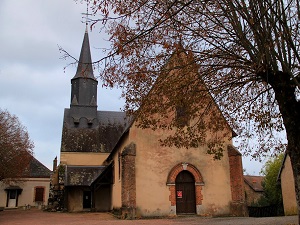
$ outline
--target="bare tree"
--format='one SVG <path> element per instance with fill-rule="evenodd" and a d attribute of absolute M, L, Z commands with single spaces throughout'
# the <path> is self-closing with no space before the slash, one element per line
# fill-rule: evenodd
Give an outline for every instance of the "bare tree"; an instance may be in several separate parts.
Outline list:
<path fill-rule="evenodd" d="M 17 178 L 25 176 L 28 169 L 29 163 L 32 158 L 32 152 L 34 147 L 33 143 L 29 138 L 28 132 L 24 126 L 20 123 L 18 119 L 15 115 L 11 115 L 8 111 L 0 109 L 0 181 L 9 178 Z"/>
<path fill-rule="evenodd" d="M 292 162 L 298 206 L 300 202 L 300 134 L 299 69 L 300 63 L 299 48 L 300 36 L 299 27 L 300 11 L 299 0 L 208 0 L 92 0 L 92 9 L 96 19 L 91 19 L 92 25 L 99 24 L 110 34 L 111 48 L 107 50 L 107 57 L 101 59 L 97 62 L 104 68 L 99 77 L 109 86 L 117 85 L 124 88 L 123 96 L 126 100 L 125 110 L 139 113 L 139 118 L 142 127 L 171 129 L 170 124 L 175 125 L 176 116 L 172 121 L 164 117 L 172 104 L 179 105 L 183 102 L 185 106 L 191 106 L 187 112 L 190 118 L 199 116 L 197 105 L 209 109 L 210 102 L 201 104 L 202 92 L 209 91 L 231 126 L 242 137 L 241 148 L 246 149 L 248 143 L 254 141 L 258 143 L 256 149 L 245 150 L 255 157 L 267 154 L 274 154 L 285 148 L 278 133 L 285 132 L 288 143 L 287 150 Z M 177 126 L 175 136 L 162 140 L 162 144 L 174 144 L 180 147 L 189 147 L 202 142 L 204 133 L 203 129 L 211 127 L 212 123 L 206 124 L 200 119 L 197 125 Z M 172 54 L 181 50 L 192 53 L 193 59 L 173 68 L 164 66 Z M 154 83 L 163 84 L 159 90 L 161 94 L 170 93 L 167 98 L 170 103 L 162 107 L 158 98 L 148 100 L 149 93 Z M 191 63 L 197 63 L 198 77 L 191 79 L 185 77 L 185 70 L 196 69 Z M 182 74 L 181 79 L 170 79 L 162 74 L 174 70 Z M 222 154 L 222 148 L 212 148 L 211 154 Z M 196 88 L 203 82 L 207 89 Z M 177 88 L 173 88 L 172 82 L 176 82 Z M 142 106 L 148 110 L 136 110 Z M 161 115 L 160 119 L 151 115 Z M 196 101 L 200 104 L 191 104 Z"/>

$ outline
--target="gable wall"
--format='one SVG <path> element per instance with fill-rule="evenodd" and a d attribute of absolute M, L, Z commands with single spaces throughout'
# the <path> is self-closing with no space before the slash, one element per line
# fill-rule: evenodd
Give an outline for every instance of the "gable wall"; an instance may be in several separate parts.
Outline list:
<path fill-rule="evenodd" d="M 175 84 L 179 82 L 187 87 L 191 98 L 186 102 L 192 110 L 197 110 L 197 114 L 194 119 L 197 120 L 199 116 L 208 129 L 206 140 L 213 140 L 223 137 L 225 142 L 225 149 L 221 160 L 213 160 L 213 156 L 207 154 L 208 147 L 206 145 L 188 149 L 184 148 L 178 149 L 174 147 L 162 147 L 159 142 L 159 139 L 164 139 L 173 131 L 163 130 L 139 129 L 133 124 L 130 129 L 128 138 L 122 144 L 118 149 L 121 153 L 125 147 L 132 143 L 136 144 L 136 153 L 133 161 L 135 164 L 134 171 L 135 177 L 131 184 L 135 184 L 136 196 L 136 216 L 149 216 L 172 215 L 176 214 L 176 209 L 171 201 L 175 196 L 167 182 L 168 175 L 176 165 L 183 163 L 191 164 L 199 170 L 203 179 L 204 185 L 198 185 L 196 189 L 201 189 L 201 193 L 202 199 L 197 199 L 197 214 L 204 215 L 226 215 L 230 214 L 230 206 L 233 199 L 231 189 L 230 167 L 227 149 L 227 145 L 232 143 L 231 139 L 232 133 L 221 112 L 211 96 L 204 92 L 206 89 L 201 79 L 196 79 L 198 76 L 197 66 L 190 66 L 179 70 L 171 70 L 170 75 L 162 74 L 162 80 L 158 80 L 148 97 L 148 101 L 154 103 L 158 108 L 162 101 L 169 100 L 169 104 L 177 104 L 176 98 L 180 97 L 182 101 L 186 101 L 185 96 L 178 92 L 178 88 Z M 115 169 L 115 182 L 113 186 L 113 207 L 122 207 L 122 181 L 118 181 L 117 174 L 119 170 L 118 165 L 118 153 L 114 155 Z M 149 108 L 144 106 L 140 112 L 142 116 L 150 117 L 152 119 L 157 119 L 163 123 L 162 126 L 169 125 L 172 119 L 176 115 L 171 106 L 165 112 L 169 116 L 163 117 L 154 113 L 150 115 L 148 112 Z M 175 69 L 179 61 L 184 65 L 191 59 L 183 53 L 174 55 L 165 68 Z M 225 129 L 216 133 L 212 130 L 218 126 L 222 126 Z M 174 88 L 168 81 L 175 79 Z M 190 93 L 201 93 L 201 97 L 192 95 Z M 129 190 L 125 190 L 131 198 L 132 194 Z M 198 81 L 190 87 L 192 80 Z M 242 170 L 239 178 L 242 183 Z M 191 125 L 197 121 L 189 121 Z"/>

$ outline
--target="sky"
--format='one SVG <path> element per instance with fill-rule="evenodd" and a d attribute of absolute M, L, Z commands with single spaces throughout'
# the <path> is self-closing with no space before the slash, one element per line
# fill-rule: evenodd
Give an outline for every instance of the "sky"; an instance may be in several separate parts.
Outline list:
<path fill-rule="evenodd" d="M 72 60 L 63 60 L 58 45 L 63 48 L 74 57 L 79 58 L 80 51 L 85 30 L 84 14 L 86 10 L 86 4 L 72 0 L 0 0 L 0 108 L 5 109 L 17 116 L 22 124 L 26 127 L 31 139 L 35 143 L 34 156 L 51 170 L 53 160 L 57 155 L 59 159 L 64 107 L 69 109 L 70 101 L 71 85 L 70 80 L 75 74 L 76 66 L 67 66 Z M 103 88 L 99 82 L 98 87 L 98 110 L 105 110 L 120 111 L 125 101 L 120 98 L 121 90 L 112 90 Z M 103 56 L 101 48 L 108 46 L 108 37 L 96 27 L 93 31 L 89 31 L 90 43 L 92 58 L 95 61 Z M 247 158 L 243 158 L 243 165 L 248 174 L 258 175 L 263 164 Z M 96 76 L 97 71 L 93 71 Z"/>

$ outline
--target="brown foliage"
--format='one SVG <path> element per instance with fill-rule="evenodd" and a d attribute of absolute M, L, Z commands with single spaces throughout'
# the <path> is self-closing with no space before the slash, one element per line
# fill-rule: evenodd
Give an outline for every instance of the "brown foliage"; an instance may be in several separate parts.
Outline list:
<path fill-rule="evenodd" d="M 181 48 L 192 53 L 194 60 L 198 65 L 198 80 L 191 80 L 187 83 L 184 76 L 191 66 L 187 64 L 180 64 L 182 76 L 161 87 L 165 93 L 172 93 L 173 99 L 180 99 L 184 95 L 184 104 L 190 107 L 189 117 L 194 117 L 197 113 L 197 109 L 193 110 L 193 101 L 201 102 L 201 94 L 197 94 L 198 99 L 192 95 L 199 82 L 204 82 L 232 128 L 240 134 L 242 149 L 253 156 L 259 156 L 270 152 L 275 153 L 285 148 L 280 133 L 289 126 L 295 127 L 292 121 L 299 119 L 299 102 L 295 93 L 299 91 L 299 17 L 300 9 L 298 0 L 277 1 L 273 0 L 262 1 L 258 0 L 225 0 L 220 1 L 192 0 L 183 1 L 179 0 L 162 1 L 158 0 L 134 0 L 130 1 L 108 0 L 94 0 L 92 6 L 93 13 L 99 18 L 93 21 L 91 28 L 96 24 L 101 24 L 110 35 L 111 47 L 107 52 L 107 56 L 95 63 L 104 63 L 104 68 L 99 77 L 109 86 L 117 85 L 124 88 L 123 96 L 126 100 L 125 110 L 134 111 L 142 106 L 147 107 L 148 112 L 166 115 L 170 107 L 162 107 L 159 99 L 147 100 L 150 91 L 154 83 L 160 80 L 160 76 L 172 54 Z M 144 119 L 144 126 L 156 128 L 159 121 Z M 252 141 L 258 143 L 257 148 L 253 149 Z M 197 135 L 196 139 L 201 140 L 202 132 Z M 181 140 L 193 138 L 186 136 Z M 146 101 L 151 106 L 145 106 Z M 174 88 L 179 83 L 179 88 Z M 180 65 L 176 64 L 177 70 Z"/>
<path fill-rule="evenodd" d="M 4 179 L 11 178 L 16 178 L 26 176 L 25 171 L 27 171 L 32 155 L 34 146 L 32 142 L 29 138 L 28 132 L 24 126 L 20 123 L 18 119 L 15 115 L 11 115 L 8 111 L 0 109 L 0 181 Z"/>

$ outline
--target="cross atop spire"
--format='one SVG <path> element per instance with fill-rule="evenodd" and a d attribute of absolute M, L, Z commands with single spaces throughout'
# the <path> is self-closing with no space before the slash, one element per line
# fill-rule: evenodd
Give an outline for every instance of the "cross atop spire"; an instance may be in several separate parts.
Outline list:
<path fill-rule="evenodd" d="M 85 19 L 86 29 L 86 33 L 88 29 L 88 25 L 90 21 L 89 16 L 90 15 L 92 14 L 89 14 L 89 0 L 86 0 L 87 5 L 86 6 L 86 13 L 82 13 L 83 17 L 81 18 Z"/>
<path fill-rule="evenodd" d="M 88 15 L 89 15 L 88 11 L 89 5 L 89 1 L 87 1 L 87 5 L 86 14 L 86 19 L 85 24 L 86 22 L 86 28 L 88 25 Z"/>

